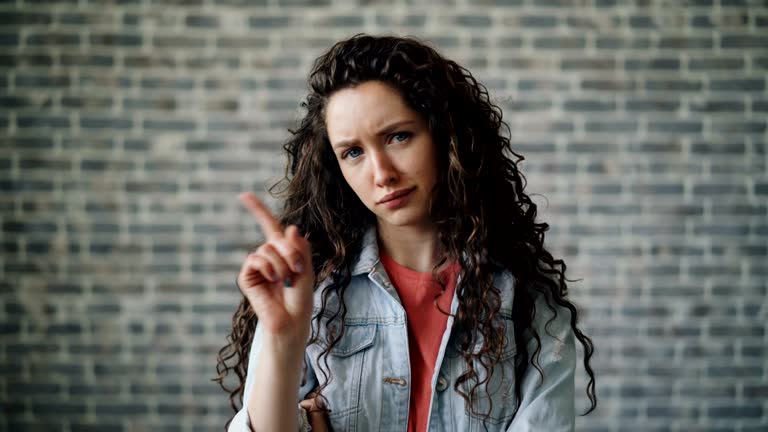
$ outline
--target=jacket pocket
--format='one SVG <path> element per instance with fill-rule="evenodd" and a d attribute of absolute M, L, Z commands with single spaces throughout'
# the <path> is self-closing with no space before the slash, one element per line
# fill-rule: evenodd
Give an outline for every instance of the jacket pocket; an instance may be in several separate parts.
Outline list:
<path fill-rule="evenodd" d="M 516 402 L 514 390 L 515 380 L 514 360 L 515 350 L 508 350 L 503 353 L 500 359 L 491 372 L 486 392 L 484 383 L 479 386 L 473 399 L 474 414 L 467 406 L 467 413 L 482 430 L 482 421 L 486 413 L 488 413 L 487 422 L 491 424 L 501 424 L 506 423 L 512 419 Z M 480 367 L 478 373 L 481 381 L 487 372 Z M 467 389 L 472 388 L 468 384 Z"/>
<path fill-rule="evenodd" d="M 515 381 L 515 356 L 517 352 L 513 332 L 507 332 L 508 340 L 497 363 L 492 370 L 487 371 L 476 358 L 474 362 L 474 369 L 478 376 L 478 382 L 482 382 L 490 372 L 487 384 L 483 383 L 478 385 L 472 399 L 472 407 L 469 406 L 461 395 L 455 394 L 456 399 L 465 407 L 465 415 L 468 422 L 467 430 L 473 431 L 477 430 L 484 431 L 483 422 L 485 418 L 490 431 L 495 430 L 503 430 L 504 425 L 511 421 L 517 403 L 514 391 Z M 452 359 L 457 365 L 455 370 L 460 371 L 456 378 L 468 368 L 462 356 Z M 469 395 L 470 391 L 475 384 L 475 380 L 469 380 L 461 385 L 462 391 Z M 474 347 L 473 352 L 478 353 L 482 347 L 482 341 Z"/>
<path fill-rule="evenodd" d="M 363 374 L 371 370 L 370 359 L 368 354 L 369 348 L 374 345 L 377 329 L 375 324 L 369 325 L 347 325 L 341 339 L 331 349 L 326 359 L 320 358 L 319 363 L 324 366 L 327 358 L 327 369 L 332 377 L 327 378 L 317 364 L 317 356 L 326 349 L 325 341 L 307 347 L 319 382 L 329 381 L 328 385 L 323 391 L 323 395 L 327 398 L 331 425 L 336 430 L 350 430 L 350 421 L 354 423 L 360 404 L 360 392 L 366 390 L 360 388 Z"/>

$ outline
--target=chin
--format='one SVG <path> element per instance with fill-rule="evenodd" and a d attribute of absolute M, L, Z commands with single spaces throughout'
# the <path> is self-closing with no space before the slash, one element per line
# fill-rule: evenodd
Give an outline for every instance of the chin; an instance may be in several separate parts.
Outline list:
<path fill-rule="evenodd" d="M 389 215 L 378 218 L 383 222 L 389 225 L 394 226 L 400 227 L 409 226 L 423 226 L 428 218 L 424 215 L 413 212 L 406 212 L 404 211 L 399 214 Z"/>

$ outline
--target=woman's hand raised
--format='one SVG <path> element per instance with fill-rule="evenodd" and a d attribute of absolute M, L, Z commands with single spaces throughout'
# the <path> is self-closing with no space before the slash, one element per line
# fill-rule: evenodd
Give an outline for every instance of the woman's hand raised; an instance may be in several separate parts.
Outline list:
<path fill-rule="evenodd" d="M 299 232 L 298 228 L 293 225 L 283 228 L 265 205 L 252 193 L 244 193 L 238 196 L 242 204 L 253 214 L 266 237 L 266 242 L 255 251 L 247 256 L 237 279 L 239 287 L 248 300 L 264 330 L 272 335 L 282 337 L 301 345 L 302 350 L 309 332 L 313 301 L 314 274 L 311 259 L 311 245 Z"/>

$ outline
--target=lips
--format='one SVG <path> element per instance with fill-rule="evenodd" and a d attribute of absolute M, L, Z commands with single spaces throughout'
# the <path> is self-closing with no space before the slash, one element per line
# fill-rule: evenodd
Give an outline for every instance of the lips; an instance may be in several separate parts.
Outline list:
<path fill-rule="evenodd" d="M 379 204 L 383 204 L 389 201 L 391 201 L 406 195 L 415 190 L 416 186 L 413 186 L 413 187 L 396 191 L 386 195 L 379 201 Z"/>

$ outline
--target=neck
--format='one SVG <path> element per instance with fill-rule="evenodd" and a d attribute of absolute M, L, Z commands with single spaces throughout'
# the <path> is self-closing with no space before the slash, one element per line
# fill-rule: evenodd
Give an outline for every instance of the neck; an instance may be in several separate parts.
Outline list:
<path fill-rule="evenodd" d="M 378 233 L 379 248 L 384 250 L 397 263 L 412 270 L 420 272 L 429 272 L 437 263 L 440 250 L 437 239 L 437 234 L 433 227 L 394 226 L 378 224 Z"/>

